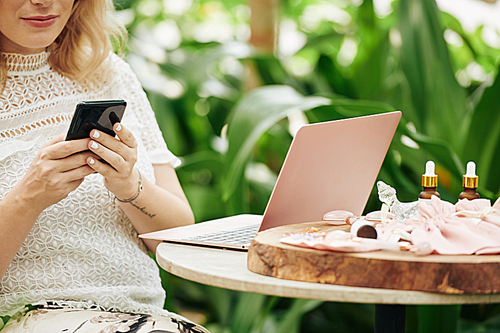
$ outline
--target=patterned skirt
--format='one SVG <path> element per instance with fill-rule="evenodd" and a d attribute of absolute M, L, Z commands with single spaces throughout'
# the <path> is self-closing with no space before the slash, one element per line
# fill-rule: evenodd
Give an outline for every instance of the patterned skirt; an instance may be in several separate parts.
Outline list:
<path fill-rule="evenodd" d="M 123 332 L 132 333 L 210 333 L 208 330 L 179 316 L 174 315 L 170 316 L 155 316 L 147 314 L 143 314 L 108 311 L 104 309 L 80 309 L 68 308 L 49 304 L 46 305 L 26 306 L 24 310 L 9 318 L 1 317 L 0 319 L 6 322 L 2 329 L 2 322 L 0 321 L 0 329 L 1 333 L 119 333 Z"/>

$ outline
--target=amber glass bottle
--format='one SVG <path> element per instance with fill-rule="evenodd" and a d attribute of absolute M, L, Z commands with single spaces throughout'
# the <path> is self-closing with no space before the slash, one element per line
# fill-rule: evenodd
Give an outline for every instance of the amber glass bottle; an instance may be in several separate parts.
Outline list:
<path fill-rule="evenodd" d="M 466 173 L 463 177 L 463 192 L 460 192 L 459 199 L 465 199 L 472 200 L 480 198 L 479 194 L 477 193 L 478 181 L 478 177 L 476 174 L 476 166 L 474 162 L 470 161 L 467 165 L 467 169 Z"/>
<path fill-rule="evenodd" d="M 419 199 L 430 200 L 433 195 L 434 195 L 440 198 L 440 194 L 436 190 L 438 183 L 438 177 L 435 173 L 435 165 L 433 161 L 428 161 L 426 164 L 425 174 L 422 175 L 422 183 L 423 191 L 419 195 Z"/>

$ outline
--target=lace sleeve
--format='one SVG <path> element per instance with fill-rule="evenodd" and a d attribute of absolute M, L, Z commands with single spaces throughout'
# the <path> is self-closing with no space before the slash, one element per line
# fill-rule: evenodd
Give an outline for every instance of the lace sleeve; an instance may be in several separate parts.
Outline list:
<path fill-rule="evenodd" d="M 116 83 L 120 88 L 119 94 L 120 98 L 127 101 L 127 106 L 126 115 L 132 114 L 139 123 L 142 130 L 141 135 L 142 141 L 153 164 L 165 164 L 169 163 L 176 167 L 180 165 L 180 160 L 172 153 L 168 149 L 158 125 L 153 111 L 145 93 L 137 77 L 128 64 L 123 60 L 113 53 L 112 60 L 117 70 L 117 79 Z"/>

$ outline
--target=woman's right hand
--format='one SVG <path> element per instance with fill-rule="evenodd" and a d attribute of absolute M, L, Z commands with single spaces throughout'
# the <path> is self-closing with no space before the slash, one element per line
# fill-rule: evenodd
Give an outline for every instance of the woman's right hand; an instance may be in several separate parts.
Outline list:
<path fill-rule="evenodd" d="M 83 181 L 86 176 L 95 172 L 86 162 L 88 157 L 98 158 L 96 155 L 88 150 L 88 143 L 91 139 L 85 139 L 69 141 L 64 141 L 64 134 L 60 134 L 46 143 L 36 155 L 29 167 L 25 175 L 18 184 L 23 193 L 34 206 L 32 207 L 41 211 L 65 198 L 69 193 L 77 188 Z"/>
<path fill-rule="evenodd" d="M 0 228 L 3 236 L 0 242 L 0 278 L 1 278 L 25 240 L 41 212 L 51 205 L 56 203 L 65 198 L 68 194 L 79 186 L 87 175 L 91 174 L 95 171 L 88 166 L 86 161 L 89 156 L 96 158 L 98 157 L 88 150 L 88 144 L 91 138 L 71 141 L 64 141 L 65 135 L 61 134 L 47 142 L 36 155 L 23 178 L 0 200 Z"/>

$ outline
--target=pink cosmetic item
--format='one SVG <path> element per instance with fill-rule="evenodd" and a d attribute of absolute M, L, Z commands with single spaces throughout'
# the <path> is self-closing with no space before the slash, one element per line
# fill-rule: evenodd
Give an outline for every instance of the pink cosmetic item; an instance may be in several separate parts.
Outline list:
<path fill-rule="evenodd" d="M 355 215 L 351 212 L 343 210 L 335 210 L 333 211 L 328 212 L 323 216 L 322 220 L 332 225 L 335 225 L 352 224 L 354 220 L 358 219 L 360 217 Z"/>

